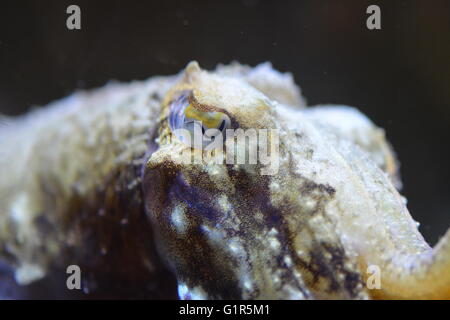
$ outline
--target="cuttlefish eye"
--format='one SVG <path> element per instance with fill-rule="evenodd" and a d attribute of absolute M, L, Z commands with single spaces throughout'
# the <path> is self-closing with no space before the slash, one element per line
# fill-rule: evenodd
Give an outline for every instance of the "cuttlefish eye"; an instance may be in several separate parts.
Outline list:
<path fill-rule="evenodd" d="M 190 91 L 185 91 L 176 99 L 170 104 L 169 124 L 171 131 L 184 143 L 196 148 L 201 148 L 209 145 L 209 144 L 217 139 L 225 139 L 225 130 L 231 127 L 231 123 L 230 119 L 225 113 L 214 111 L 202 111 L 197 109 L 191 102 L 190 97 L 193 93 Z"/>

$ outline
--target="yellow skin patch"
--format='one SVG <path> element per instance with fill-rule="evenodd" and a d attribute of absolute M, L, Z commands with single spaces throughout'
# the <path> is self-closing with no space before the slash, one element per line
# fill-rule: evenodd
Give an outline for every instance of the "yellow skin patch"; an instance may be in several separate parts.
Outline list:
<path fill-rule="evenodd" d="M 187 120 L 195 120 L 199 121 L 205 126 L 208 128 L 214 128 L 218 129 L 222 123 L 225 119 L 225 115 L 223 113 L 217 112 L 204 112 L 197 109 L 191 104 L 190 104 L 185 108 L 185 113 Z"/>

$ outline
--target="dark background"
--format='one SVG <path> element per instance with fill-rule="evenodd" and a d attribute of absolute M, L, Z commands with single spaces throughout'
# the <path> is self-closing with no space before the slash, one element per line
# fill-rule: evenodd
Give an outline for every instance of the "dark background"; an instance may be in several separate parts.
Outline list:
<path fill-rule="evenodd" d="M 219 2 L 213 1 L 41 1 L 0 1 L 0 113 L 18 115 L 37 105 L 42 105 L 71 93 L 75 90 L 101 86 L 111 79 L 123 81 L 146 78 L 158 74 L 174 74 L 195 58 L 203 68 L 214 68 L 217 63 L 227 63 L 233 60 L 252 65 L 270 60 L 276 69 L 292 72 L 309 104 L 328 103 L 345 104 L 357 107 L 384 129 L 399 156 L 404 186 L 403 194 L 408 198 L 410 211 L 415 219 L 421 222 L 421 229 L 427 240 L 434 244 L 450 225 L 449 141 L 450 137 L 450 1 L 349 1 L 329 0 L 325 1 L 265 2 L 252 0 Z M 66 7 L 71 4 L 80 5 L 82 14 L 82 31 L 69 31 L 66 27 Z M 382 12 L 382 30 L 369 31 L 366 27 L 366 7 L 371 4 L 379 4 Z"/>

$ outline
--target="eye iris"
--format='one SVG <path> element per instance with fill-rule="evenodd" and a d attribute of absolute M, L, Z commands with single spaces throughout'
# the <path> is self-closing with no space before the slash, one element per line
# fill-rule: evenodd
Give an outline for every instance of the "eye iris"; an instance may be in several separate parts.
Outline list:
<path fill-rule="evenodd" d="M 185 94 L 180 95 L 175 101 L 171 103 L 170 107 L 169 124 L 171 130 L 173 131 L 184 127 L 185 119 L 185 109 L 189 106 L 188 93 L 183 93 Z"/>

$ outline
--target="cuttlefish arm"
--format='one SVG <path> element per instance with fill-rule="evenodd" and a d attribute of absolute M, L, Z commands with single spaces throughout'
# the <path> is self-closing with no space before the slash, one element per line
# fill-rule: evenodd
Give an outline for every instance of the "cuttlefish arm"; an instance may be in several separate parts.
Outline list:
<path fill-rule="evenodd" d="M 357 252 L 363 279 L 367 281 L 375 267 L 380 271 L 380 288 L 368 290 L 371 297 L 381 299 L 450 299 L 450 229 L 434 248 L 430 248 L 417 229 L 418 223 L 413 220 L 406 207 L 406 200 L 395 190 L 401 187 L 395 156 L 390 146 L 385 140 L 383 130 L 376 127 L 364 116 L 354 109 L 343 106 L 321 106 L 299 112 L 312 123 L 310 138 L 318 140 L 313 144 L 326 146 L 326 149 L 335 151 L 334 156 L 325 156 L 336 165 L 342 164 L 343 168 L 328 175 L 328 183 L 335 186 L 343 185 L 337 188 L 336 199 L 328 205 L 329 215 L 334 217 L 337 226 L 336 231 L 347 250 Z M 298 127 L 291 119 L 300 119 L 291 114 L 287 117 L 283 117 L 287 126 Z M 356 186 L 349 194 L 347 190 L 350 183 Z M 360 201 L 354 201 L 356 191 Z"/>
<path fill-rule="evenodd" d="M 417 224 L 411 217 L 401 196 L 397 196 L 388 201 L 380 197 L 372 197 L 379 203 L 391 203 L 385 207 L 380 207 L 382 219 L 381 224 L 386 226 L 384 231 L 381 235 L 392 239 L 393 246 L 399 252 L 391 254 L 385 245 L 379 244 L 379 249 L 371 246 L 378 246 L 375 238 L 361 256 L 363 269 L 373 264 L 380 268 L 382 283 L 380 290 L 371 290 L 372 295 L 377 298 L 404 298 L 411 299 L 450 298 L 450 229 L 432 250 L 417 231 Z M 370 124 L 367 118 L 363 117 L 353 121 L 347 121 L 357 115 L 354 109 L 335 107 L 323 107 L 311 109 L 307 111 L 308 116 L 324 131 L 331 131 L 335 133 L 334 144 L 339 152 L 366 183 L 367 190 L 375 194 L 384 194 L 383 190 L 388 190 L 387 194 L 395 192 L 389 183 L 378 178 L 369 183 L 371 174 L 375 178 L 379 172 L 366 164 L 364 160 L 356 163 L 348 153 L 348 148 L 338 140 L 350 140 L 367 152 L 377 166 L 384 171 L 391 182 L 397 189 L 401 186 L 394 154 L 384 138 L 384 131 Z M 362 237 L 354 240 L 354 244 L 360 241 L 364 242 Z M 371 273 L 365 273 L 367 278 Z M 396 208 L 391 204 L 397 203 Z M 324 127 L 324 123 L 330 124 Z"/>

